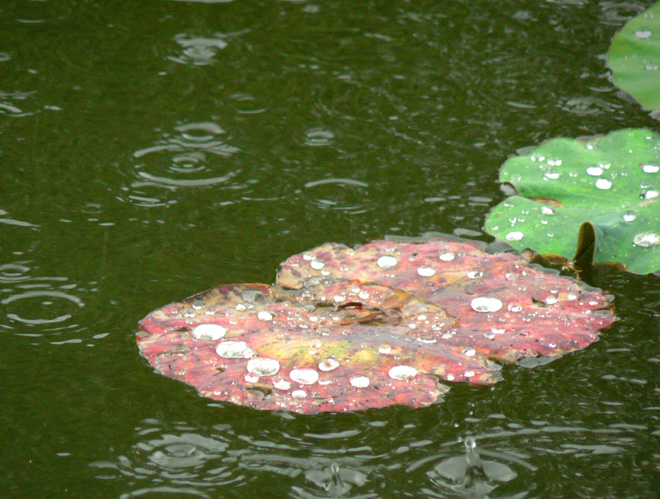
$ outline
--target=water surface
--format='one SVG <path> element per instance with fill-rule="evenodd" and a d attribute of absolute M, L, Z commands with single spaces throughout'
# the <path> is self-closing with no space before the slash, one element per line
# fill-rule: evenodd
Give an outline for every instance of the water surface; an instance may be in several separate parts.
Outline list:
<path fill-rule="evenodd" d="M 329 240 L 356 245 L 387 234 L 413 236 L 432 230 L 490 242 L 482 227 L 487 211 L 505 197 L 496 182 L 499 165 L 517 150 L 556 136 L 594 135 L 626 127 L 658 128 L 657 122 L 615 89 L 605 65 L 605 55 L 616 29 L 652 2 L 583 1 L 327 2 L 151 1 L 133 2 L 5 0 L 0 6 L 0 167 L 4 178 L 0 188 L 0 360 L 1 392 L 0 482 L 5 497 L 335 497 L 368 498 L 433 497 L 653 497 L 660 483 L 660 339 L 660 289 L 657 276 L 600 275 L 594 283 L 615 294 L 619 321 L 588 349 L 536 368 L 506 366 L 503 382 L 491 388 L 455 386 L 441 405 L 419 410 L 397 407 L 354 414 L 297 415 L 259 412 L 203 399 L 188 387 L 153 373 L 133 344 L 138 320 L 151 310 L 223 282 L 272 282 L 279 261 Z"/>

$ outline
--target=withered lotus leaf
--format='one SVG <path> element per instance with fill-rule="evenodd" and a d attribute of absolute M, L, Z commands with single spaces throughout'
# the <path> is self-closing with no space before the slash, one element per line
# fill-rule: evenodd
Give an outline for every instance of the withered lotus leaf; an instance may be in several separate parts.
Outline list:
<path fill-rule="evenodd" d="M 500 366 L 492 361 L 514 362 L 527 357 L 554 356 L 584 348 L 597 339 L 597 331 L 612 324 L 616 317 L 609 309 L 611 297 L 568 278 L 529 265 L 524 258 L 508 253 L 487 254 L 476 242 L 435 240 L 420 242 L 376 241 L 356 249 L 330 243 L 290 258 L 282 264 L 275 284 L 225 284 L 154 311 L 142 320 L 138 341 L 140 351 L 159 372 L 195 387 L 205 397 L 260 409 L 313 413 L 324 411 L 353 411 L 399 404 L 419 407 L 438 402 L 449 388 L 439 380 L 491 385 L 500 379 Z"/>

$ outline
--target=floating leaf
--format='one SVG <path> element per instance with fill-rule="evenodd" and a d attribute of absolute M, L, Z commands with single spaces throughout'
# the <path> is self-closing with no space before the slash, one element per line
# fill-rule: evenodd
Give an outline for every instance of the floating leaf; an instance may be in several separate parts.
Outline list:
<path fill-rule="evenodd" d="M 660 135 L 643 129 L 629 129 L 614 132 L 588 142 L 562 138 L 552 139 L 525 155 L 506 160 L 500 171 L 500 181 L 512 184 L 520 194 L 508 198 L 493 209 L 487 218 L 485 226 L 487 232 L 507 242 L 516 249 L 530 248 L 543 255 L 559 255 L 568 259 L 578 256 L 592 245 L 594 263 L 620 262 L 632 273 L 644 274 L 654 272 L 660 268 Z"/>
<path fill-rule="evenodd" d="M 660 110 L 660 3 L 656 3 L 646 11 L 628 21 L 624 27 L 614 36 L 608 56 L 608 65 L 613 70 L 615 84 L 633 97 L 645 108 L 649 110 Z"/>
<path fill-rule="evenodd" d="M 598 331 L 614 322 L 614 315 L 607 309 L 611 299 L 597 290 L 587 290 L 574 280 L 525 265 L 525 260 L 510 254 L 487 254 L 476 243 L 438 240 L 419 244 L 376 241 L 356 250 L 330 243 L 284 261 L 276 285 L 242 284 L 220 286 L 155 311 L 142 320 L 138 343 L 141 352 L 159 372 L 194 386 L 203 396 L 260 409 L 313 413 L 323 411 L 352 411 L 398 404 L 420 407 L 438 402 L 449 387 L 438 380 L 491 384 L 500 380 L 499 367 L 488 358 L 512 362 L 526 357 L 553 356 L 584 348 L 596 339 Z"/>

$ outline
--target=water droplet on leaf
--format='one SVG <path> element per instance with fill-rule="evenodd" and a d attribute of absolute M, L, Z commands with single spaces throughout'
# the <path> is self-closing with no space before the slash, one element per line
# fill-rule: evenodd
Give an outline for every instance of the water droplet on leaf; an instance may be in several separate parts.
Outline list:
<path fill-rule="evenodd" d="M 501 309 L 503 305 L 499 299 L 492 297 L 476 297 L 471 302 L 471 307 L 474 311 L 479 312 L 495 312 Z"/>
<path fill-rule="evenodd" d="M 388 268 L 397 265 L 398 261 L 394 256 L 389 255 L 385 255 L 380 257 L 377 261 L 377 265 L 381 268 Z"/>
<path fill-rule="evenodd" d="M 318 381 L 319 375 L 317 371 L 313 369 L 295 369 L 290 372 L 290 378 L 298 383 L 307 385 L 316 383 Z"/>
<path fill-rule="evenodd" d="M 214 341 L 219 339 L 225 336 L 226 332 L 225 328 L 219 325 L 215 324 L 201 324 L 194 328 L 192 332 L 192 336 L 196 339 L 206 340 L 210 341 Z"/>
<path fill-rule="evenodd" d="M 221 357 L 230 359 L 237 358 L 251 358 L 254 354 L 253 350 L 245 342 L 239 341 L 225 341 L 220 343 L 219 343 L 216 349 L 216 353 Z"/>
<path fill-rule="evenodd" d="M 612 187 L 612 183 L 609 179 L 601 178 L 596 181 L 595 186 L 600 189 L 605 190 L 609 189 Z"/>
<path fill-rule="evenodd" d="M 428 277 L 433 276 L 436 272 L 432 267 L 428 267 L 424 266 L 426 267 L 420 267 L 417 272 L 420 276 L 424 277 Z"/>
<path fill-rule="evenodd" d="M 389 371 L 389 376 L 394 379 L 405 381 L 411 381 L 417 375 L 417 371 L 414 367 L 402 365 L 392 367 Z"/>
<path fill-rule="evenodd" d="M 506 235 L 506 240 L 509 241 L 520 241 L 524 236 L 523 232 L 517 231 L 513 231 L 515 232 L 511 232 Z"/>
<path fill-rule="evenodd" d="M 369 386 L 370 381 L 368 377 L 364 376 L 354 376 L 350 378 L 350 384 L 355 387 L 360 388 L 364 388 Z"/>
<path fill-rule="evenodd" d="M 651 164 L 643 164 L 642 166 L 642 170 L 646 173 L 656 173 L 660 170 L 660 166 Z"/>
<path fill-rule="evenodd" d="M 586 172 L 588 175 L 595 176 L 599 176 L 603 174 L 603 170 L 601 167 L 597 166 L 594 166 L 587 168 Z"/>
<path fill-rule="evenodd" d="M 339 362 L 334 359 L 330 358 L 326 359 L 325 359 L 319 363 L 319 370 L 324 371 L 331 371 L 339 367 Z"/>
<path fill-rule="evenodd" d="M 636 246 L 648 248 L 660 245 L 660 234 L 648 231 L 646 232 L 640 233 L 634 236 L 633 241 Z"/>
<path fill-rule="evenodd" d="M 271 376 L 277 373 L 280 369 L 280 365 L 278 361 L 274 359 L 267 358 L 261 357 L 256 357 L 248 361 L 247 367 L 247 371 L 258 376 Z"/>

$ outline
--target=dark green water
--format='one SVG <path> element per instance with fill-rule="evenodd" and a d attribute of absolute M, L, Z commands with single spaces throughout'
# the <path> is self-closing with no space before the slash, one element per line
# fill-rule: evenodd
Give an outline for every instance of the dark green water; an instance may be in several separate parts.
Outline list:
<path fill-rule="evenodd" d="M 433 230 L 489 241 L 481 229 L 487 211 L 504 197 L 496 183 L 498 166 L 518 149 L 557 136 L 592 135 L 626 127 L 660 128 L 639 106 L 622 98 L 610 80 L 604 58 L 615 30 L 651 2 L 584 1 L 320 2 L 53 1 L 3 0 L 0 4 L 0 404 L 0 497 L 400 498 L 445 497 L 656 497 L 660 488 L 660 282 L 656 276 L 600 275 L 595 283 L 615 294 L 619 321 L 592 347 L 535 369 L 506 366 L 503 381 L 492 388 L 455 386 L 442 404 L 421 410 L 397 407 L 363 413 L 308 416 L 260 412 L 203 400 L 191 388 L 155 374 L 138 353 L 134 341 L 137 322 L 150 310 L 223 282 L 272 282 L 278 261 L 329 240 L 356 245 L 387 234 L 415 236 Z M 465 438 L 473 434 L 487 473 L 461 485 Z"/>

